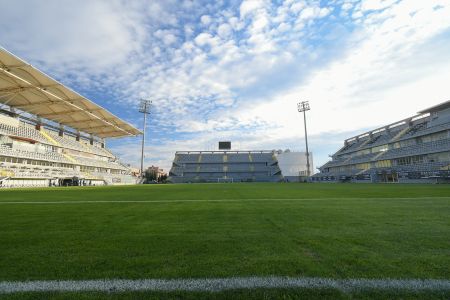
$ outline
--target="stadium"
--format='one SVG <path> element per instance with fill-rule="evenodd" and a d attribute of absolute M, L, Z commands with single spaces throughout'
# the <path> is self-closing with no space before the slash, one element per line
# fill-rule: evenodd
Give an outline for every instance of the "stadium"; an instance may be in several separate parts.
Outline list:
<path fill-rule="evenodd" d="M 234 150 L 229 142 L 220 142 L 218 151 L 176 151 L 167 184 L 142 184 L 129 167 L 107 148 L 108 139 L 141 135 L 141 131 L 5 50 L 0 48 L 0 211 L 0 299 L 397 299 L 448 299 L 450 295 L 448 240 L 450 234 L 449 217 L 450 185 L 429 183 L 447 183 L 449 176 L 450 101 L 421 111 L 418 115 L 348 139 L 331 161 L 320 167 L 320 173 L 308 177 L 313 166 L 313 153 L 284 150 Z"/>
<path fill-rule="evenodd" d="M 106 139 L 139 135 L 140 131 L 89 100 L 53 79 L 7 51 L 1 47 L 0 52 L 0 102 L 2 106 L 0 112 L 0 187 L 37 187 L 85 185 L 135 184 L 137 179 L 131 175 L 130 169 L 118 160 L 106 147 Z"/>

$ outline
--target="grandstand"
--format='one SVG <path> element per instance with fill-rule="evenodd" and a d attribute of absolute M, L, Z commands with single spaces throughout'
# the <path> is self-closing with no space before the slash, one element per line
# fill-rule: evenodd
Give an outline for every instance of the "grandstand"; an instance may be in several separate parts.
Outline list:
<path fill-rule="evenodd" d="M 177 151 L 170 171 L 168 181 L 175 183 L 214 182 L 277 182 L 283 179 L 274 151 Z"/>
<path fill-rule="evenodd" d="M 136 184 L 136 177 L 131 176 L 130 168 L 120 162 L 117 157 L 106 148 L 104 141 L 108 138 L 139 135 L 140 131 L 96 104 L 75 92 L 4 49 L 0 47 L 0 187 L 12 187 L 85 185 Z"/>
<path fill-rule="evenodd" d="M 332 156 L 332 160 L 320 167 L 320 173 L 314 175 L 312 179 L 317 182 L 401 182 L 409 183 L 422 182 L 450 182 L 450 100 L 422 111 L 414 116 L 359 135 L 346 140 L 343 147 Z"/>

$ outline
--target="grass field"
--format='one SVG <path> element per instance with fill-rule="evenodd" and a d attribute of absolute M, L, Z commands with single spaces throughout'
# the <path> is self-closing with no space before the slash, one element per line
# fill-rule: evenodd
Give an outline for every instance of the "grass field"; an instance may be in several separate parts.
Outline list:
<path fill-rule="evenodd" d="M 247 184 L 148 185 L 144 186 L 0 190 L 0 281 L 108 279 L 145 279 L 208 278 L 262 276 L 320 277 L 343 279 L 349 278 L 450 279 L 450 185 L 280 184 Z M 186 298 L 190 299 L 229 298 L 256 299 L 335 298 L 431 298 L 450 299 L 450 291 L 425 293 L 364 291 L 348 293 L 336 290 L 286 289 L 259 289 L 255 290 L 238 290 L 214 293 L 200 292 L 131 292 L 110 294 L 89 292 L 79 293 L 29 293 L 0 295 L 5 298 L 105 299 L 110 298 Z"/>

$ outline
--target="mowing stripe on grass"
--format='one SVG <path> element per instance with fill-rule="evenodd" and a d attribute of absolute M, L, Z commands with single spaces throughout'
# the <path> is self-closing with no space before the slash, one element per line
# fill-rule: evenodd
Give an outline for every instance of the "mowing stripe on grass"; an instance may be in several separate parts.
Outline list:
<path fill-rule="evenodd" d="M 450 291 L 450 280 L 424 279 L 341 279 L 319 278 L 268 277 L 236 277 L 232 278 L 200 279 L 154 279 L 132 280 L 115 279 L 71 281 L 38 281 L 16 282 L 0 282 L 0 294 L 7 294 L 25 292 L 77 292 L 88 291 L 111 292 L 134 291 L 191 291 L 214 292 L 237 289 L 278 288 L 330 289 L 335 289 L 347 292 L 365 290 L 392 290 L 415 291 Z"/>
<path fill-rule="evenodd" d="M 167 203 L 190 202 L 234 202 L 257 201 L 307 201 L 330 200 L 334 201 L 337 200 L 413 200 L 436 199 L 450 199 L 450 197 L 399 197 L 401 198 L 393 197 L 355 197 L 353 198 L 263 198 L 241 199 L 181 199 L 149 200 L 84 200 L 74 201 L 70 200 L 52 201 L 1 201 L 0 199 L 0 204 L 78 204 L 101 203 Z"/>

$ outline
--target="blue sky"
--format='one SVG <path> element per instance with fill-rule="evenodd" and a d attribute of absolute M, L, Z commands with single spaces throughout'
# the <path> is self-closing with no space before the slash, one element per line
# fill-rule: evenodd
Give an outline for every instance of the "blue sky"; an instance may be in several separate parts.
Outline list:
<path fill-rule="evenodd" d="M 177 1 L 55 0 L 37 1 L 0 0 L 0 45 L 36 66 L 55 78 L 140 128 L 143 116 L 137 113 L 139 98 L 153 99 L 153 111 L 150 117 L 145 162 L 169 169 L 175 150 L 212 150 L 219 140 L 231 140 L 236 150 L 283 149 L 304 150 L 302 120 L 295 103 L 309 99 L 312 109 L 308 114 L 308 126 L 315 167 L 323 164 L 342 144 L 344 139 L 366 130 L 405 118 L 422 109 L 450 99 L 450 0 L 403 0 L 265 1 L 261 0 L 239 1 Z M 138 165 L 140 138 L 109 140 L 109 147 L 126 162 Z"/>

